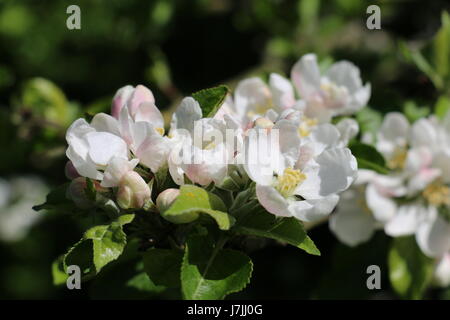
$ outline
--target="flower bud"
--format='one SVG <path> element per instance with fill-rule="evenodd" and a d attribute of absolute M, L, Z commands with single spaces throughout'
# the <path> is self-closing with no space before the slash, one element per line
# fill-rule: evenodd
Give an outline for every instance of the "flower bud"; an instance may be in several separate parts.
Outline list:
<path fill-rule="evenodd" d="M 173 203 L 176 199 L 180 193 L 180 189 L 171 188 L 165 190 L 159 194 L 156 200 L 156 205 L 158 209 L 161 213 L 165 212 Z"/>
<path fill-rule="evenodd" d="M 258 128 L 265 129 L 269 129 L 273 127 L 274 125 L 274 123 L 270 120 L 266 118 L 262 117 L 257 119 L 254 122 L 255 127 Z"/>
<path fill-rule="evenodd" d="M 152 91 L 142 85 L 137 85 L 130 97 L 128 102 L 128 106 L 130 111 L 130 114 L 134 117 L 140 105 L 145 102 L 149 102 L 153 104 L 155 101 Z"/>
<path fill-rule="evenodd" d="M 72 180 L 76 178 L 80 177 L 80 176 L 76 169 L 71 161 L 67 161 L 67 162 L 65 166 L 65 174 L 68 179 Z"/>
<path fill-rule="evenodd" d="M 73 179 L 70 184 L 66 192 L 66 196 L 73 201 L 78 208 L 83 209 L 88 209 L 92 207 L 93 205 L 92 201 L 89 200 L 85 192 L 87 184 L 86 183 L 86 179 L 83 177 L 78 177 L 74 179 Z"/>
<path fill-rule="evenodd" d="M 142 208 L 146 202 L 150 199 L 151 195 L 150 188 L 144 180 L 136 171 L 131 171 L 124 175 L 119 185 L 119 188 L 117 196 L 117 201 L 120 207 L 124 209 L 135 208 Z"/>
<path fill-rule="evenodd" d="M 126 104 L 132 93 L 133 93 L 134 89 L 131 85 L 128 85 L 123 87 L 118 90 L 113 98 L 111 110 L 111 115 L 117 119 L 119 118 L 119 115 L 122 109 Z"/>

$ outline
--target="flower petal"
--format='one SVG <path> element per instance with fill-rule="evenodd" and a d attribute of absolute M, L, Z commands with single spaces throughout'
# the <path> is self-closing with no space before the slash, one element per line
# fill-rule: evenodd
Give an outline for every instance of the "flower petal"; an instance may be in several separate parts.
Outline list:
<path fill-rule="evenodd" d="M 291 108 L 295 103 L 294 89 L 293 88 L 291 82 L 287 79 L 276 73 L 271 73 L 269 80 L 269 84 L 273 97 L 273 101 L 276 106 L 281 109 Z"/>
<path fill-rule="evenodd" d="M 115 156 L 125 158 L 127 158 L 127 146 L 125 142 L 120 138 L 110 133 L 104 132 L 90 132 L 85 137 L 87 142 L 89 146 L 89 155 L 93 162 L 98 166 L 104 166 L 108 165 L 109 161 Z"/>
<path fill-rule="evenodd" d="M 385 226 L 385 232 L 389 235 L 394 237 L 408 235 L 415 233 L 420 223 L 423 219 L 425 213 L 425 208 L 417 204 L 409 204 L 400 206 L 396 215 L 390 220 L 389 220 Z"/>
<path fill-rule="evenodd" d="M 256 194 L 260 204 L 269 212 L 277 216 L 286 217 L 291 216 L 290 210 L 287 209 L 289 205 L 287 201 L 274 187 L 270 186 L 265 186 L 257 184 L 256 187 Z"/>
<path fill-rule="evenodd" d="M 450 224 L 440 216 L 435 207 L 428 207 L 426 214 L 428 215 L 418 227 L 416 234 L 416 241 L 423 252 L 430 257 L 439 257 L 446 253 L 450 250 Z"/>
<path fill-rule="evenodd" d="M 317 58 L 315 54 L 305 54 L 293 67 L 291 73 L 291 78 L 298 92 L 303 99 L 306 99 L 318 91 L 320 87 L 320 72 L 319 67 L 317 62 Z"/>
<path fill-rule="evenodd" d="M 312 222 L 317 221 L 329 215 L 333 210 L 336 206 L 339 200 L 339 195 L 333 194 L 326 197 L 318 199 L 295 201 L 290 202 L 289 209 L 293 216 L 302 221 L 308 222 Z"/>

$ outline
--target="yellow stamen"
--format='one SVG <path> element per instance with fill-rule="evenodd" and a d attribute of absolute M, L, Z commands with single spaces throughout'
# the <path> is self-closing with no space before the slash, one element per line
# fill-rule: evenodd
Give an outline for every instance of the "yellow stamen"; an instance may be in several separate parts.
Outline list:
<path fill-rule="evenodd" d="M 387 163 L 388 168 L 392 169 L 393 170 L 399 169 L 403 169 L 405 165 L 407 156 L 407 151 L 403 148 L 399 148 L 397 149 L 396 149 L 393 156 Z"/>
<path fill-rule="evenodd" d="M 318 124 L 318 120 L 315 118 L 309 118 L 304 116 L 298 129 L 298 131 L 301 137 L 304 137 L 308 136 L 311 132 L 312 127 L 316 126 Z"/>
<path fill-rule="evenodd" d="M 428 185 L 422 193 L 423 196 L 428 202 L 430 204 L 437 207 L 444 205 L 450 206 L 450 188 L 442 183 L 441 181 L 436 181 Z"/>
<path fill-rule="evenodd" d="M 306 175 L 299 170 L 294 169 L 290 168 L 286 168 L 282 175 L 278 176 L 277 180 L 276 189 L 285 197 L 291 196 L 299 184 L 300 184 L 306 179 Z"/>
<path fill-rule="evenodd" d="M 161 136 L 164 135 L 165 131 L 164 128 L 158 127 L 159 128 L 155 128 L 155 129 Z"/>

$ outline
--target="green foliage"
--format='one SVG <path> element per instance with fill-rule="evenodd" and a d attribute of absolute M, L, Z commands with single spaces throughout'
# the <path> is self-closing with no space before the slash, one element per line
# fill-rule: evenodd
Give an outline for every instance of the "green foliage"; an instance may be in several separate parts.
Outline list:
<path fill-rule="evenodd" d="M 414 236 L 409 236 L 407 237 L 401 237 L 393 239 L 388 258 L 389 270 L 389 277 L 392 285 L 396 292 L 404 299 L 421 299 L 425 290 L 430 282 L 433 270 L 433 260 L 425 256 L 417 245 Z"/>
<path fill-rule="evenodd" d="M 386 166 L 384 157 L 372 146 L 362 143 L 356 141 L 352 141 L 349 146 L 358 163 L 358 167 L 362 169 L 369 169 L 382 174 L 386 174 L 389 172 Z"/>
<path fill-rule="evenodd" d="M 368 107 L 365 107 L 356 113 L 356 118 L 362 133 L 366 133 L 371 135 L 374 140 L 376 139 L 376 135 L 382 123 L 382 117 L 381 113 L 375 110 Z"/>
<path fill-rule="evenodd" d="M 152 248 L 145 252 L 143 256 L 144 268 L 148 276 L 155 284 L 171 288 L 174 287 L 180 287 L 180 272 L 183 255 L 183 251 L 176 250 Z"/>
<path fill-rule="evenodd" d="M 200 299 L 205 300 L 218 299 L 222 299 L 227 295 L 242 290 L 249 283 L 252 272 L 253 265 L 249 257 L 238 251 L 227 249 L 222 249 L 222 242 L 214 244 L 209 237 L 201 236 L 193 236 L 188 239 L 181 269 L 181 281 L 183 297 L 189 300 L 195 300 Z"/>
<path fill-rule="evenodd" d="M 406 101 L 403 107 L 403 111 L 405 115 L 411 123 L 412 123 L 422 118 L 426 117 L 430 113 L 430 109 L 427 107 L 421 107 L 417 105 L 414 101 Z"/>
<path fill-rule="evenodd" d="M 213 117 L 217 111 L 224 102 L 229 90 L 225 85 L 221 85 L 216 87 L 201 90 L 192 94 L 192 97 L 199 102 L 201 109 L 202 109 L 203 117 Z"/>
<path fill-rule="evenodd" d="M 183 185 L 180 189 L 180 194 L 171 206 L 166 211 L 161 214 L 164 219 L 174 223 L 189 223 L 198 219 L 200 214 L 204 214 L 209 216 L 214 219 L 221 230 L 229 230 L 234 223 L 234 218 L 226 213 L 227 209 L 222 200 L 215 194 L 208 192 L 202 188 L 191 185 Z"/>
<path fill-rule="evenodd" d="M 307 235 L 301 222 L 294 218 L 281 218 L 267 212 L 260 207 L 257 207 L 257 210 L 246 212 L 243 217 L 238 218 L 238 222 L 234 230 L 239 234 L 261 237 L 272 239 L 289 244 L 304 250 L 309 254 L 320 255 L 320 251 L 316 247 L 312 240 Z"/>
<path fill-rule="evenodd" d="M 450 98 L 446 96 L 442 95 L 443 96 L 440 96 L 436 103 L 434 107 L 434 112 L 436 116 L 440 119 L 444 119 L 444 118 L 450 110 Z"/>

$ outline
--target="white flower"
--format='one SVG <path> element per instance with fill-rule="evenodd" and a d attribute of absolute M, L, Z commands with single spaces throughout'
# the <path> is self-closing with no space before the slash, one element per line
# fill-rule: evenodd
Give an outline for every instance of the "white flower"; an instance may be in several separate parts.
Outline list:
<path fill-rule="evenodd" d="M 356 161 L 349 149 L 335 146 L 335 138 L 339 139 L 339 131 L 330 124 L 321 125 L 303 144 L 296 124 L 287 120 L 280 120 L 266 134 L 258 135 L 253 131 L 245 140 L 246 163 L 244 167 L 249 177 L 256 182 L 256 191 L 259 202 L 268 212 L 280 216 L 293 216 L 303 221 L 313 221 L 328 215 L 334 208 L 339 198 L 337 194 L 349 187 L 356 175 L 357 166 Z M 272 134 L 279 134 L 279 140 L 273 139 Z"/>
<path fill-rule="evenodd" d="M 68 129 L 66 135 L 66 139 L 69 146 L 66 152 L 67 157 L 71 160 L 73 165 L 79 174 L 92 179 L 103 180 L 103 174 L 100 170 L 105 170 L 111 159 L 115 157 L 128 159 L 128 150 L 126 142 L 117 135 L 111 132 L 96 121 L 96 117 L 101 116 L 101 114 L 94 117 L 93 121 L 89 124 L 83 119 L 76 120 Z"/>
<path fill-rule="evenodd" d="M 346 61 L 335 62 L 323 75 L 321 75 L 315 54 L 305 54 L 293 67 L 291 73 L 291 78 L 301 98 L 306 102 L 305 109 L 305 116 L 316 119 L 320 122 L 328 122 L 333 116 L 340 115 L 346 115 L 354 113 L 366 105 L 370 96 L 370 83 L 363 86 L 359 70 L 353 63 Z"/>
<path fill-rule="evenodd" d="M 171 123 L 171 129 L 169 135 L 173 141 L 172 148 L 168 158 L 169 170 L 174 181 L 180 185 L 184 184 L 184 174 L 193 182 L 202 185 L 207 185 L 213 182 L 219 185 L 225 177 L 227 172 L 227 167 L 233 155 L 233 150 L 226 147 L 226 133 L 227 123 L 229 124 L 230 118 L 225 114 L 225 120 L 213 118 L 202 118 L 202 111 L 197 101 L 191 97 L 186 97 L 181 103 L 173 115 Z"/>

